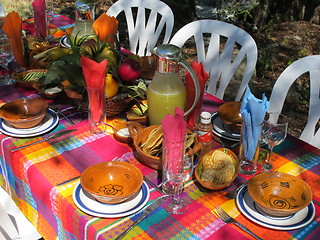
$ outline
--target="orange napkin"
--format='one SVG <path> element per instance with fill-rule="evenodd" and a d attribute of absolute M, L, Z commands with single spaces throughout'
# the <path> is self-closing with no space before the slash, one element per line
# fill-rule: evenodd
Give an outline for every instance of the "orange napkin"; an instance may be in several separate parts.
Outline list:
<path fill-rule="evenodd" d="M 37 32 L 42 38 L 46 38 L 47 34 L 46 27 L 47 29 L 46 8 L 46 4 L 45 0 L 34 0 L 32 3 L 33 10 L 34 12 L 34 18 L 35 26 L 38 32 Z"/>
<path fill-rule="evenodd" d="M 89 101 L 89 107 L 91 119 L 95 122 L 99 122 L 101 115 L 102 111 L 104 111 L 104 87 L 106 76 L 108 61 L 105 59 L 99 63 L 92 60 L 84 56 L 80 58 L 80 61 L 84 77 L 86 83 Z"/>
<path fill-rule="evenodd" d="M 102 13 L 99 18 L 93 23 L 93 27 L 97 36 L 98 36 L 100 41 L 102 42 L 106 42 L 112 45 L 113 45 L 115 41 L 118 28 L 118 21 L 115 17 L 111 17 L 109 16 L 105 13 Z"/>
<path fill-rule="evenodd" d="M 178 107 L 176 107 L 174 115 L 168 114 L 161 122 L 163 132 L 163 136 L 164 140 L 163 143 L 163 147 L 166 152 L 166 166 L 167 170 L 171 173 L 179 173 L 181 169 L 182 163 L 182 158 L 184 154 L 184 143 L 186 135 L 186 129 L 187 125 L 184 119 L 184 112 Z M 180 145 L 177 143 L 181 143 Z"/>
<path fill-rule="evenodd" d="M 198 78 L 199 83 L 200 87 L 200 93 L 199 100 L 196 106 L 193 111 L 189 114 L 187 116 L 187 125 L 188 129 L 193 130 L 195 130 L 197 120 L 200 114 L 202 103 L 203 103 L 204 91 L 206 83 L 209 78 L 209 74 L 205 71 L 202 63 L 198 63 L 197 61 L 192 61 L 191 66 Z M 189 72 L 186 72 L 185 76 L 187 93 L 187 98 L 186 109 L 188 109 L 192 106 L 195 96 L 195 89 L 194 85 L 193 80 Z"/>
<path fill-rule="evenodd" d="M 24 49 L 23 45 L 22 36 L 22 20 L 17 12 L 14 11 L 10 13 L 5 17 L 5 22 L 2 28 L 5 33 L 7 34 L 14 56 L 17 63 L 21 68 L 25 67 Z"/>

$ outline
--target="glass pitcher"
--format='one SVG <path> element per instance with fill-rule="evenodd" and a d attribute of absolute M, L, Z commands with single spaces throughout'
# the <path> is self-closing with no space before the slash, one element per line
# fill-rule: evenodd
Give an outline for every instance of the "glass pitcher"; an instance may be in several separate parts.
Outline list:
<path fill-rule="evenodd" d="M 161 120 L 164 119 L 167 114 L 174 114 L 174 110 L 176 106 L 185 111 L 186 101 L 186 89 L 180 74 L 180 65 L 182 65 L 190 74 L 193 80 L 195 87 L 195 98 L 191 107 L 185 112 L 185 116 L 189 114 L 195 107 L 199 99 L 200 91 L 199 83 L 196 75 L 191 67 L 185 61 L 180 61 L 181 57 L 181 49 L 175 45 L 169 44 L 164 44 L 150 51 L 157 57 L 157 67 L 153 78 L 147 90 L 148 111 L 149 121 L 150 125 L 161 124 Z"/>
<path fill-rule="evenodd" d="M 86 40 L 91 39 L 95 39 L 96 35 L 94 30 L 92 26 L 95 19 L 95 6 L 93 1 L 91 0 L 78 0 L 75 2 L 76 14 L 76 22 L 73 30 L 70 36 L 70 39 L 73 44 L 76 38 L 77 43 L 82 37 L 87 36 Z"/>

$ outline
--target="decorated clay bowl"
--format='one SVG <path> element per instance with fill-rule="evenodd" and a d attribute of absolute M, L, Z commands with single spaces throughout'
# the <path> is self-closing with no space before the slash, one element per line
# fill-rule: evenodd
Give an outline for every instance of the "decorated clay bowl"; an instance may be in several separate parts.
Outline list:
<path fill-rule="evenodd" d="M 87 168 L 82 174 L 80 178 L 80 182 L 83 189 L 98 201 L 103 203 L 114 204 L 123 202 L 134 198 L 138 194 L 143 182 L 143 177 L 141 171 L 133 165 L 127 162 L 113 161 L 109 162 L 104 162 L 96 164 Z"/>
<path fill-rule="evenodd" d="M 48 104 L 39 98 L 31 99 L 27 98 L 22 99 L 14 100 L 3 105 L 0 109 L 0 117 L 13 126 L 17 128 L 25 129 L 34 127 L 42 121 L 46 114 L 48 110 Z"/>
<path fill-rule="evenodd" d="M 196 166 L 195 171 L 195 175 L 198 182 L 204 187 L 208 189 L 215 190 L 220 190 L 225 188 L 229 186 L 234 180 L 237 176 L 240 168 L 239 161 L 237 157 L 234 152 L 226 148 L 219 148 L 208 152 L 202 157 Z"/>
<path fill-rule="evenodd" d="M 237 101 L 233 101 L 235 102 L 228 102 L 221 105 L 218 109 L 218 115 L 223 122 L 227 129 L 229 129 L 234 132 L 239 133 L 240 133 L 242 120 L 240 109 L 241 102 Z"/>
<path fill-rule="evenodd" d="M 295 213 L 308 206 L 312 199 L 312 192 L 309 186 L 306 182 L 299 178 L 292 175 L 286 173 L 274 172 L 259 174 L 250 179 L 248 183 L 248 192 L 251 197 L 256 204 L 265 212 L 273 216 L 278 216 L 282 217 L 291 215 Z"/>

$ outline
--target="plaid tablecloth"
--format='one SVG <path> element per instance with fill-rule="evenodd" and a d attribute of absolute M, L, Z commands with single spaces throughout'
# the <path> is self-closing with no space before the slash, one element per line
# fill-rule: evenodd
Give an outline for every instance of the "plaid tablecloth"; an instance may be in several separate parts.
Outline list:
<path fill-rule="evenodd" d="M 49 26 L 49 30 L 53 37 L 58 39 L 65 35 L 65 31 L 69 28 L 74 26 L 75 21 L 65 16 L 56 14 L 50 22 Z M 25 31 L 28 36 L 35 36 L 36 32 L 34 23 L 34 19 L 28 19 L 23 21 L 23 30 Z"/>
<path fill-rule="evenodd" d="M 11 195 L 17 205 L 38 230 L 45 239 L 111 239 L 115 237 L 130 225 L 140 215 L 141 211 L 126 217 L 118 218 L 99 218 L 88 215 L 77 208 L 72 199 L 72 193 L 79 180 L 78 178 L 86 168 L 96 163 L 116 159 L 130 162 L 138 167 L 146 177 L 158 184 L 160 173 L 140 163 L 134 156 L 132 146 L 117 142 L 113 137 L 111 128 L 101 135 L 93 135 L 89 132 L 87 120 L 82 120 L 81 114 L 70 114 L 71 119 L 76 122 L 76 126 L 71 126 L 63 119 L 50 133 L 66 129 L 77 129 L 76 131 L 59 138 L 28 147 L 10 154 L 10 149 L 28 142 L 40 139 L 44 136 L 21 139 L 0 135 L 1 147 L 1 166 L 0 183 Z M 320 233 L 320 206 L 315 203 L 316 211 L 315 217 L 311 223 L 300 229 L 288 231 L 268 229 L 257 224 L 245 217 L 238 209 L 234 199 L 229 199 L 227 194 L 249 179 L 249 176 L 239 175 L 230 187 L 220 191 L 213 191 L 203 188 L 193 179 L 188 181 L 182 195 L 189 204 L 189 208 L 186 213 L 179 215 L 170 215 L 164 209 L 160 207 L 126 235 L 125 239 L 253 239 L 251 235 L 234 225 L 225 223 L 214 215 L 213 208 L 220 205 L 239 222 L 249 228 L 262 239 L 319 239 Z M 320 201 L 320 150 L 313 147 L 289 135 L 286 140 L 275 149 L 274 163 L 278 171 L 292 174 L 301 178 L 309 184 L 313 192 L 313 199 Z M 12 87 L 0 88 L 0 103 L 27 96 L 36 97 L 35 91 Z M 213 112 L 219 104 L 212 96 L 206 94 L 205 109 Z M 150 186 L 150 202 L 161 195 Z M 63 109 L 68 109 L 68 105 L 58 105 Z"/>

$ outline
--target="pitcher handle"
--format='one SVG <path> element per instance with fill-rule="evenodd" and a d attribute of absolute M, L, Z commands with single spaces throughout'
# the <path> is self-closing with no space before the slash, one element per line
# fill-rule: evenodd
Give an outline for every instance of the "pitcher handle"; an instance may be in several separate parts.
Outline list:
<path fill-rule="evenodd" d="M 198 79 L 193 69 L 192 68 L 186 61 L 183 60 L 179 62 L 190 74 L 193 80 L 193 81 L 195 88 L 195 98 L 191 107 L 186 111 L 185 110 L 184 116 L 186 116 L 192 112 L 196 106 L 199 100 L 200 96 L 200 87 Z"/>

